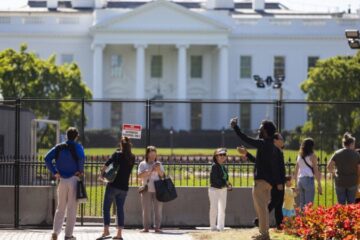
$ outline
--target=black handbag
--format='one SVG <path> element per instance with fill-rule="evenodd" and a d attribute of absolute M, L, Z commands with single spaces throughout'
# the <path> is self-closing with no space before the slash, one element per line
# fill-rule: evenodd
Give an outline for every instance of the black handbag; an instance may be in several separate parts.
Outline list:
<path fill-rule="evenodd" d="M 115 179 L 119 170 L 120 165 L 119 164 L 111 163 L 105 170 L 102 174 L 102 178 L 103 178 L 105 182 L 111 183 L 114 182 Z"/>
<path fill-rule="evenodd" d="M 77 187 L 76 198 L 79 203 L 83 203 L 87 201 L 87 195 L 85 186 L 83 181 L 82 180 L 78 180 L 77 183 Z"/>
<path fill-rule="evenodd" d="M 167 202 L 173 200 L 177 198 L 177 193 L 174 185 L 171 179 L 172 178 L 167 177 L 162 179 L 154 181 L 155 188 L 156 192 L 156 197 L 158 201 L 163 202 Z"/>

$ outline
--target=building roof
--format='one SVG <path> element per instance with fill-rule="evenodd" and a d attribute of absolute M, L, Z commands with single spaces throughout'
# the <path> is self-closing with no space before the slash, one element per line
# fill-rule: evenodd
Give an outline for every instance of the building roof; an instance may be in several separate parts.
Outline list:
<path fill-rule="evenodd" d="M 336 17 L 334 18 L 359 18 L 358 14 L 346 14 L 343 12 L 308 12 L 292 10 L 288 8 L 284 5 L 278 2 L 265 2 L 265 9 L 261 11 L 256 11 L 252 9 L 252 0 L 234 0 L 234 9 L 227 9 L 233 18 L 251 17 L 272 16 L 287 18 L 313 18 L 320 19 Z M 104 8 L 109 9 L 133 10 L 152 1 L 153 0 L 107 0 Z M 47 0 L 28 0 L 28 6 L 14 11 L 27 12 L 50 12 L 55 10 L 47 9 Z M 172 0 L 172 2 L 193 11 L 199 11 L 206 10 L 205 0 Z M 93 7 L 73 8 L 71 0 L 58 0 L 58 9 L 54 12 L 91 12 L 95 9 Z M 225 10 L 223 9 L 214 9 L 217 10 Z"/>
<path fill-rule="evenodd" d="M 119 0 L 108 0 L 105 7 L 108 8 L 114 8 L 131 9 L 136 8 L 149 2 L 150 1 L 135 1 L 127 0 L 129 1 Z M 193 9 L 199 9 L 204 8 L 203 3 L 205 2 L 201 0 L 195 1 L 191 1 L 181 0 L 179 1 L 173 1 L 173 2 L 182 6 L 186 8 Z M 28 6 L 31 8 L 47 8 L 47 0 L 28 0 Z M 234 10 L 248 9 L 252 9 L 252 1 L 243 1 L 241 2 L 235 2 Z M 288 9 L 280 3 L 276 2 L 266 2 L 265 5 L 265 9 L 271 10 L 278 9 Z M 71 0 L 61 0 L 57 3 L 59 8 L 72 8 Z"/>

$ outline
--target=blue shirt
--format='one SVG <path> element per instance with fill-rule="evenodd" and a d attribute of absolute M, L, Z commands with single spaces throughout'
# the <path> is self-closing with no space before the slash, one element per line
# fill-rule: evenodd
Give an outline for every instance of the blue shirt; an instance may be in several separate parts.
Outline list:
<path fill-rule="evenodd" d="M 77 171 L 82 172 L 84 171 L 84 165 L 85 157 L 84 150 L 81 144 L 69 140 L 65 142 L 67 143 L 65 144 L 71 144 L 75 146 L 75 150 L 78 157 L 79 161 L 73 158 L 69 150 L 67 149 L 62 150 L 59 152 L 59 156 L 57 160 L 55 158 L 56 152 L 55 150 L 56 146 L 51 149 L 46 155 L 45 158 L 45 162 L 46 166 L 54 175 L 58 172 L 62 178 L 69 178 L 73 176 L 74 176 Z M 55 164 L 54 166 L 53 160 L 55 160 Z"/>

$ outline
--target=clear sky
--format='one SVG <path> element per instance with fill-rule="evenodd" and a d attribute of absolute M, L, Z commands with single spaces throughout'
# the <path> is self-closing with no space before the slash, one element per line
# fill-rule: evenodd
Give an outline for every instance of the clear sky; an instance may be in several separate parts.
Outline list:
<path fill-rule="evenodd" d="M 327 12 L 342 11 L 346 11 L 351 4 L 352 11 L 355 12 L 355 10 L 360 8 L 360 0 L 265 0 L 267 1 L 276 2 L 276 1 L 280 2 L 291 9 L 297 10 L 312 11 L 322 11 Z M 27 0 L 0 0 L 0 9 L 17 8 L 17 7 L 26 5 Z M 187 0 L 190 1 L 192 0 Z"/>

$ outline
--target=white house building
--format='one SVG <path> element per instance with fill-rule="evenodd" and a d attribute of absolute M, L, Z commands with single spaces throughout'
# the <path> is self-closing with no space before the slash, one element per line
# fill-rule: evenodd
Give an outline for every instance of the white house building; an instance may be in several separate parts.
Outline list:
<path fill-rule="evenodd" d="M 344 34 L 345 29 L 358 28 L 360 21 L 360 13 L 328 13 L 292 11 L 282 4 L 260 0 L 124 0 L 29 0 L 26 7 L 16 10 L 0 11 L 0 49 L 11 48 L 18 49 L 21 43 L 27 43 L 30 50 L 45 59 L 53 53 L 57 54 L 59 63 L 75 61 L 81 68 L 83 79 L 92 90 L 95 99 L 150 99 L 159 94 L 165 99 L 176 99 L 267 100 L 276 98 L 276 91 L 257 89 L 252 75 L 267 76 L 284 75 L 286 79 L 283 84 L 284 99 L 300 100 L 306 98 L 298 86 L 306 79 L 308 70 L 317 60 L 337 55 L 351 55 L 355 52 L 348 47 Z M 264 105 L 241 104 L 216 106 L 207 104 L 166 104 L 152 108 L 154 118 L 159 127 L 168 128 L 172 127 L 177 130 L 202 129 L 220 129 L 228 124 L 228 119 L 235 115 L 240 116 L 240 124 L 245 128 L 255 129 L 264 117 L 273 118 L 273 111 Z M 98 103 L 87 109 L 90 128 L 108 128 L 123 122 L 144 124 L 144 104 L 102 104 Z M 306 121 L 306 107 L 300 105 L 284 107 L 284 127 L 290 130 Z"/>

